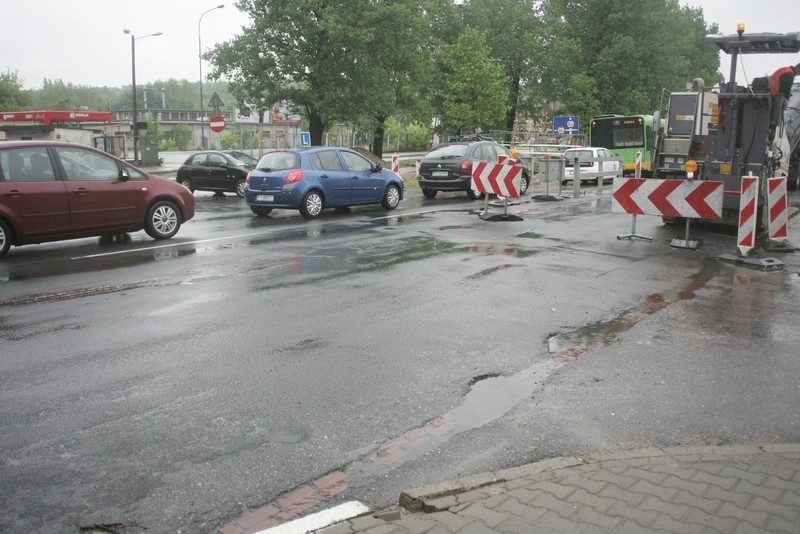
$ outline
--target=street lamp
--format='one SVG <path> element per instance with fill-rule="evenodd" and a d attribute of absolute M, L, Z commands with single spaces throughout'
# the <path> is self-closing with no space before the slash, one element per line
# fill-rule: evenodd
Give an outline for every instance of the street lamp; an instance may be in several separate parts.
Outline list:
<path fill-rule="evenodd" d="M 201 134 L 201 142 L 203 149 L 207 149 L 204 126 L 204 107 L 205 105 L 203 95 L 202 57 L 201 30 L 201 23 L 204 16 L 208 13 L 215 10 L 220 9 L 225 7 L 224 4 L 220 4 L 202 13 L 199 18 L 198 25 L 198 53 L 199 61 L 200 83 L 200 112 Z"/>
<path fill-rule="evenodd" d="M 138 112 L 137 108 L 136 85 L 136 73 L 135 50 L 135 40 L 142 39 L 148 37 L 153 37 L 162 35 L 162 32 L 158 32 L 142 36 L 137 38 L 129 29 L 124 29 L 123 32 L 130 35 L 131 39 L 131 48 L 132 80 L 132 93 L 133 99 L 132 106 L 133 138 L 134 162 L 138 162 L 137 127 L 137 118 Z"/>

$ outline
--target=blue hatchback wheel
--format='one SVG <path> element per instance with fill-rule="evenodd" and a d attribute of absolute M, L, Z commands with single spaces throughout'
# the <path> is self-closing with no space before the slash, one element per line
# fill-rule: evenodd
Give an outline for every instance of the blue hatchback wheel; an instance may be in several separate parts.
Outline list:
<path fill-rule="evenodd" d="M 304 198 L 302 203 L 299 208 L 301 215 L 307 219 L 312 219 L 319 216 L 323 208 L 323 200 L 319 192 L 315 191 L 309 191 Z"/>
<path fill-rule="evenodd" d="M 383 201 L 382 202 L 382 206 L 387 210 L 396 208 L 400 201 L 400 189 L 395 185 L 393 184 L 388 186 L 385 192 Z"/>

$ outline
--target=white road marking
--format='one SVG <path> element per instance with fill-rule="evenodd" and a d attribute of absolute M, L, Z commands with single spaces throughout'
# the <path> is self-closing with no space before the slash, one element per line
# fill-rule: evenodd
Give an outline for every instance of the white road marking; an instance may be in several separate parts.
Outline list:
<path fill-rule="evenodd" d="M 369 512 L 370 510 L 367 506 L 358 501 L 351 501 L 323 511 L 301 518 L 258 532 L 257 534 L 305 534 Z"/>
<path fill-rule="evenodd" d="M 262 231 L 257 233 L 252 233 L 200 240 L 180 242 L 175 241 L 168 244 L 133 249 L 80 256 L 69 258 L 73 260 L 95 258 L 115 255 L 136 253 L 144 251 L 155 250 L 166 248 L 170 248 L 188 245 L 200 244 L 209 242 L 233 239 L 237 239 L 261 235 L 265 235 Z"/>

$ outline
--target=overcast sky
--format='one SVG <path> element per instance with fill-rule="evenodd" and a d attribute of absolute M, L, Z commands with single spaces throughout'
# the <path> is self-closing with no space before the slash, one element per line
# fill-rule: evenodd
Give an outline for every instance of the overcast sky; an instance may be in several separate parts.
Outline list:
<path fill-rule="evenodd" d="M 131 39 L 122 32 L 127 27 L 137 37 L 163 31 L 161 36 L 138 39 L 135 44 L 137 85 L 172 78 L 197 82 L 200 78 L 199 43 L 204 51 L 231 38 L 250 20 L 229 1 L 222 0 L 226 7 L 208 12 L 202 18 L 200 44 L 198 30 L 200 15 L 222 3 L 218 0 L 3 0 L 0 28 L 0 71 L 17 73 L 28 89 L 41 88 L 43 78 L 58 79 L 77 85 L 123 87 L 131 84 Z M 748 32 L 771 32 L 780 33 L 800 31 L 800 0 L 775 0 L 765 3 L 748 0 L 682 0 L 681 4 L 702 7 L 706 23 L 718 23 L 723 34 L 735 33 L 737 23 L 745 22 Z M 746 79 L 771 73 L 778 67 L 800 63 L 800 54 L 743 56 Z M 729 57 L 723 55 L 721 69 L 726 78 L 729 72 Z M 743 82 L 741 63 L 736 80 Z M 203 76 L 211 70 L 203 63 Z"/>

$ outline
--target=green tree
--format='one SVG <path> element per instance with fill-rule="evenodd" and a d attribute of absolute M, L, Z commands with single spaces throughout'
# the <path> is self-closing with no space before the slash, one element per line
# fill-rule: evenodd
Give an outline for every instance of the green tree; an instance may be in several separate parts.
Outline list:
<path fill-rule="evenodd" d="M 226 150 L 235 149 L 237 142 L 237 138 L 236 134 L 230 132 L 226 132 L 220 135 L 220 142 L 222 149 Z"/>
<path fill-rule="evenodd" d="M 237 98 L 251 101 L 260 109 L 269 109 L 275 101 L 288 100 L 303 108 L 308 119 L 312 143 L 320 145 L 326 121 L 337 114 L 334 103 L 343 76 L 353 69 L 341 60 L 347 56 L 347 43 L 331 41 L 327 24 L 328 14 L 337 7 L 323 0 L 303 0 L 295 2 L 286 2 L 275 0 L 240 0 L 236 6 L 251 17 L 252 24 L 231 40 L 215 47 L 207 56 L 212 66 L 209 79 L 228 77 Z"/>
<path fill-rule="evenodd" d="M 707 26 L 699 9 L 681 6 L 676 0 L 543 0 L 541 14 L 546 30 L 541 39 L 546 52 L 541 59 L 539 82 L 530 86 L 529 102 L 542 113 L 552 112 L 581 115 L 585 126 L 594 113 L 649 113 L 658 108 L 663 89 L 680 90 L 692 79 L 702 77 L 709 81 L 717 81 L 719 64 L 717 49 L 704 43 L 704 36 L 717 30 L 716 25 Z"/>
<path fill-rule="evenodd" d="M 57 79 L 44 79 L 41 90 L 32 91 L 32 106 L 37 109 L 70 110 L 78 109 L 111 110 L 116 99 L 122 92 L 120 89 L 104 87 L 100 88 L 76 85 Z"/>
<path fill-rule="evenodd" d="M 432 64 L 429 59 L 435 40 L 431 40 L 424 14 L 427 0 L 348 0 L 342 3 L 348 7 L 330 13 L 328 26 L 332 38 L 348 44 L 352 65 L 346 81 L 338 89 L 339 101 L 336 105 L 339 120 L 357 117 L 373 131 L 371 147 L 375 155 L 382 156 L 384 136 L 389 118 L 403 111 L 416 114 L 430 112 L 420 95 L 431 80 Z M 359 12 L 359 17 L 353 17 L 352 12 Z"/>
<path fill-rule="evenodd" d="M 426 149 L 430 138 L 430 130 L 428 127 L 416 122 L 413 122 L 408 125 L 407 130 L 408 143 L 409 145 L 408 149 L 417 151 Z"/>
<path fill-rule="evenodd" d="M 171 133 L 171 137 L 173 141 L 176 150 L 186 150 L 187 147 L 192 135 L 191 131 L 187 125 L 183 124 L 178 124 L 172 129 Z"/>
<path fill-rule="evenodd" d="M 179 109 L 196 110 L 200 108 L 200 90 L 198 81 L 180 80 L 171 78 L 166 80 L 159 80 L 144 84 L 137 83 L 137 106 L 138 110 L 153 109 Z M 234 98 L 230 93 L 227 82 L 207 83 L 203 85 L 205 103 L 204 107 L 208 112 L 208 102 L 213 93 L 217 92 L 225 105 L 224 109 L 232 111 L 234 107 Z M 131 87 L 127 86 L 122 89 L 117 90 L 111 104 L 111 109 L 130 109 L 132 105 L 131 96 Z M 147 105 L 145 108 L 144 102 L 145 90 L 147 95 Z"/>
<path fill-rule="evenodd" d="M 439 47 L 455 43 L 465 28 L 464 15 L 464 7 L 465 1 L 457 2 L 453 0 L 429 0 L 425 6 L 425 12 L 426 20 L 430 33 L 436 36 L 439 43 Z"/>
<path fill-rule="evenodd" d="M 390 141 L 388 148 L 390 150 L 396 151 L 400 149 L 401 138 L 405 135 L 406 129 L 403 124 L 398 121 L 396 117 L 392 116 L 384 122 L 384 130 Z"/>
<path fill-rule="evenodd" d="M 533 4 L 530 0 L 467 0 L 463 5 L 464 20 L 467 26 L 478 29 L 484 33 L 493 59 L 499 62 L 505 72 L 508 96 L 505 129 L 510 131 L 514 129 L 518 107 L 522 104 L 520 93 L 521 89 L 530 79 L 535 78 L 534 66 L 542 54 L 541 40 L 542 26 Z"/>
<path fill-rule="evenodd" d="M 434 93 L 434 98 L 438 106 L 444 130 L 462 133 L 491 128 L 504 118 L 507 108 L 507 97 L 508 93 L 505 74 L 502 67 L 490 57 L 490 51 L 483 34 L 469 27 L 461 35 L 456 43 L 444 47 L 438 56 L 437 60 L 442 79 L 447 81 L 438 87 Z"/>
<path fill-rule="evenodd" d="M 12 72 L 9 70 L 4 73 L 0 72 L 0 111 L 11 111 L 24 110 L 29 106 L 31 99 L 31 92 L 23 89 L 24 79 L 20 78 L 17 72 Z"/>
<path fill-rule="evenodd" d="M 147 126 L 147 135 L 154 144 L 160 144 L 161 140 L 161 130 L 160 126 L 158 122 L 155 118 L 152 113 L 146 113 L 145 118 Z"/>
<path fill-rule="evenodd" d="M 332 121 L 369 122 L 376 132 L 373 150 L 380 154 L 385 120 L 404 107 L 412 107 L 420 101 L 418 86 L 429 64 L 420 60 L 421 41 L 427 39 L 423 16 L 427 0 L 305 0 L 294 2 L 275 0 L 240 0 L 237 6 L 252 17 L 252 25 L 243 29 L 243 33 L 217 47 L 207 55 L 212 65 L 211 79 L 227 78 L 237 99 L 250 101 L 260 109 L 268 109 L 277 101 L 289 101 L 300 107 L 307 121 L 312 144 L 321 144 L 326 124 Z"/>

